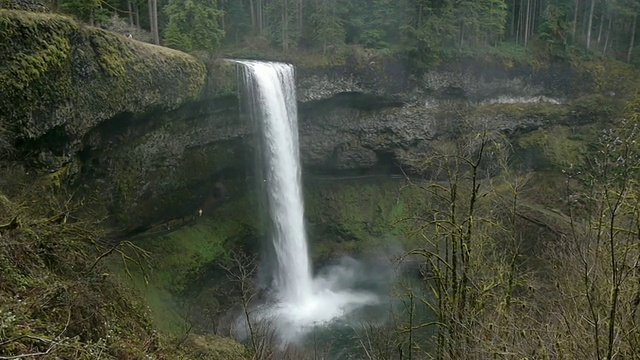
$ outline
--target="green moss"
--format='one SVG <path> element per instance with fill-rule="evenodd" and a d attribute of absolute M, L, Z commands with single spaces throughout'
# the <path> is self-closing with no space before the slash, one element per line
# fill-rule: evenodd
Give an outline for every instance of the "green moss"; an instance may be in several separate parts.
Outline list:
<path fill-rule="evenodd" d="M 43 6 L 42 2 L 36 1 L 30 1 L 8 0 L 0 0 L 0 8 L 16 10 L 32 11 L 37 12 L 48 12 L 47 7 Z"/>
<path fill-rule="evenodd" d="M 60 189 L 66 181 L 70 174 L 72 168 L 72 164 L 68 164 L 62 167 L 58 170 L 48 175 L 48 179 L 50 183 L 54 189 Z"/>
<path fill-rule="evenodd" d="M 592 94 L 575 99 L 569 104 L 570 108 L 570 117 L 577 123 L 586 123 L 600 121 L 609 121 L 613 118 L 621 113 L 622 103 L 620 99 L 600 94 Z"/>
<path fill-rule="evenodd" d="M 336 252 L 356 252 L 378 248 L 394 244 L 408 246 L 420 240 L 414 237 L 419 215 L 428 210 L 429 200 L 425 192 L 417 186 L 407 184 L 403 179 L 378 179 L 351 181 L 309 181 L 305 186 L 305 196 L 306 216 L 311 226 L 312 251 L 316 257 L 325 258 Z"/>
<path fill-rule="evenodd" d="M 0 10 L 0 61 L 3 65 L 0 69 L 0 93 L 5 94 L 0 101 L 0 112 L 4 117 L 13 118 L 18 121 L 22 121 L 31 116 L 35 106 L 39 103 L 61 101 L 70 95 L 71 78 L 70 57 L 71 44 L 68 35 L 78 29 L 78 25 L 68 18 L 56 15 L 4 10 Z"/>
<path fill-rule="evenodd" d="M 213 360 L 218 359 L 231 360 L 252 358 L 247 349 L 231 339 L 213 335 L 194 335 L 189 337 L 188 341 L 186 345 L 193 348 L 201 350 L 199 351 L 207 355 L 201 359 L 208 359 Z"/>
<path fill-rule="evenodd" d="M 174 294 L 181 294 L 194 279 L 198 279 L 199 275 L 211 264 L 220 263 L 228 259 L 228 254 L 230 250 L 244 243 L 254 241 L 259 235 L 258 225 L 254 219 L 258 218 L 248 210 L 256 207 L 250 205 L 249 196 L 244 196 L 221 205 L 210 213 L 192 219 L 195 223 L 157 237 L 151 237 L 136 241 L 137 245 L 153 254 L 153 280 L 162 288 Z"/>
<path fill-rule="evenodd" d="M 191 292 L 193 284 L 202 281 L 204 276 L 217 264 L 222 264 L 228 261 L 230 251 L 246 244 L 252 245 L 260 235 L 259 225 L 256 214 L 251 209 L 255 209 L 249 195 L 233 199 L 211 210 L 205 209 L 203 216 L 186 219 L 188 225 L 179 228 L 185 221 L 172 221 L 155 228 L 141 238 L 132 240 L 134 244 L 149 252 L 149 262 L 143 261 L 144 269 L 129 261 L 126 272 L 121 259 L 115 258 L 110 261 L 110 268 L 122 284 L 127 284 L 132 290 L 143 298 L 150 311 L 154 327 L 164 333 L 179 336 L 184 333 L 188 325 L 185 319 L 189 317 L 187 303 L 194 303 Z M 208 297 L 206 305 L 197 299 L 198 305 L 214 312 L 217 302 Z M 226 346 L 236 346 L 237 343 L 217 337 L 214 342 Z M 138 258 L 130 249 L 126 252 L 133 258 Z M 225 296 L 215 293 L 213 296 Z M 151 235 L 158 231 L 159 235 Z"/>
<path fill-rule="evenodd" d="M 208 97 L 215 97 L 233 94 L 234 96 L 237 92 L 238 81 L 236 64 L 228 61 L 217 61 L 208 66 L 209 76 L 211 80 L 211 88 L 210 90 L 211 94 L 207 94 Z"/>
<path fill-rule="evenodd" d="M 100 29 L 81 26 L 70 18 L 59 15 L 9 10 L 0 10 L 0 65 L 0 93 L 5 95 L 0 100 L 0 124 L 9 124 L 18 138 L 39 138 L 56 127 L 71 134 L 82 135 L 98 123 L 123 112 L 144 112 L 154 108 L 174 109 L 186 100 L 198 97 L 204 88 L 206 71 L 203 63 L 191 56 L 177 51 L 132 40 Z"/>
<path fill-rule="evenodd" d="M 591 127 L 574 128 L 563 126 L 554 126 L 546 129 L 540 129 L 527 134 L 519 138 L 516 143 L 520 150 L 530 154 L 529 156 L 537 156 L 534 166 L 540 169 L 548 168 L 563 169 L 572 166 L 578 166 L 584 163 L 584 155 L 587 149 L 588 144 L 588 140 L 592 138 L 593 130 Z"/>
<path fill-rule="evenodd" d="M 622 102 L 602 94 L 594 94 L 576 98 L 565 104 L 558 104 L 542 102 L 526 103 L 499 103 L 474 106 L 464 106 L 454 105 L 450 107 L 444 106 L 435 110 L 435 115 L 445 119 L 452 117 L 470 117 L 485 116 L 491 118 L 503 116 L 510 118 L 514 121 L 530 118 L 539 119 L 546 124 L 557 124 L 561 123 L 584 124 L 596 122 L 608 121 L 620 114 L 622 107 Z"/>
<path fill-rule="evenodd" d="M 634 66 L 609 58 L 595 59 L 574 58 L 572 66 L 584 74 L 585 80 L 590 80 L 594 91 L 598 93 L 606 93 L 617 97 L 622 98 L 634 93 L 638 90 L 639 86 L 640 75 Z"/>

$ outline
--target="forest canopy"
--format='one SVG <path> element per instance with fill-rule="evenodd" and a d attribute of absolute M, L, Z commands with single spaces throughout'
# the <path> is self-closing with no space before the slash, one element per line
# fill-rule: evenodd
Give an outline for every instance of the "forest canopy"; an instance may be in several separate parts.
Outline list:
<path fill-rule="evenodd" d="M 419 67 L 436 64 L 454 55 L 498 54 L 520 60 L 527 55 L 525 51 L 550 58 L 565 58 L 575 52 L 589 51 L 598 54 L 604 54 L 629 62 L 637 61 L 637 52 L 634 46 L 640 1 L 636 0 L 354 0 L 347 1 L 329 0 L 51 0 L 53 10 L 67 13 L 94 25 L 107 24 L 114 16 L 127 20 L 131 27 L 151 31 L 150 41 L 187 51 L 203 50 L 214 54 L 222 48 L 228 50 L 248 48 L 256 50 L 277 49 L 283 52 L 309 50 L 331 55 L 347 45 L 357 45 L 404 56 Z"/>

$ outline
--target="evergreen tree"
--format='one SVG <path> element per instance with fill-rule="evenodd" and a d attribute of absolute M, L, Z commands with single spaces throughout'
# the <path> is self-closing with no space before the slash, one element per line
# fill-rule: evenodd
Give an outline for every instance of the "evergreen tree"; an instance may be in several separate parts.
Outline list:
<path fill-rule="evenodd" d="M 99 0 L 61 0 L 59 4 L 60 8 L 65 12 L 77 17 L 81 20 L 88 22 L 91 25 L 95 25 L 108 19 L 110 14 L 102 5 L 103 1 Z"/>
<path fill-rule="evenodd" d="M 411 15 L 411 10 L 410 1 L 406 0 L 356 0 L 345 4 L 345 14 L 347 33 L 347 41 L 350 43 L 355 43 L 374 48 L 383 48 L 399 43 L 401 36 L 401 29 Z"/>
<path fill-rule="evenodd" d="M 245 38 L 251 34 L 252 27 L 251 18 L 251 11 L 250 4 L 247 4 L 246 1 L 238 0 L 232 0 L 230 1 L 225 1 L 221 10 L 224 11 L 224 28 L 226 36 L 225 41 L 230 44 L 236 44 L 242 42 Z"/>
<path fill-rule="evenodd" d="M 420 71 L 440 62 L 443 57 L 447 55 L 447 51 L 455 46 L 456 40 L 458 37 L 459 28 L 456 24 L 455 9 L 452 1 L 446 0 L 439 3 L 438 6 L 433 6 L 432 2 L 428 0 L 414 0 L 415 15 L 411 19 L 411 23 L 403 27 L 404 33 L 404 52 L 406 57 L 410 59 L 417 70 Z"/>
<path fill-rule="evenodd" d="M 265 10 L 266 14 L 265 18 L 266 26 L 270 40 L 275 44 L 280 45 L 283 52 L 287 52 L 291 48 L 297 47 L 301 35 L 296 26 L 296 2 L 293 0 L 274 0 L 267 5 Z"/>
<path fill-rule="evenodd" d="M 165 12 L 169 20 L 166 28 L 164 32 L 164 41 L 165 45 L 184 51 L 205 50 L 211 53 L 215 52 L 220 45 L 225 33 L 220 24 L 220 20 L 223 15 L 222 11 L 218 9 L 214 0 L 170 0 Z"/>
<path fill-rule="evenodd" d="M 564 56 L 568 44 L 569 24 L 566 20 L 567 18 L 567 8 L 566 3 L 558 2 L 549 2 L 544 12 L 544 17 L 540 29 L 540 39 L 546 48 L 547 52 L 559 56 Z"/>
<path fill-rule="evenodd" d="M 310 17 L 313 28 L 313 41 L 322 48 L 324 55 L 330 47 L 344 45 L 346 33 L 341 15 L 337 0 L 316 0 L 313 9 L 313 13 Z"/>

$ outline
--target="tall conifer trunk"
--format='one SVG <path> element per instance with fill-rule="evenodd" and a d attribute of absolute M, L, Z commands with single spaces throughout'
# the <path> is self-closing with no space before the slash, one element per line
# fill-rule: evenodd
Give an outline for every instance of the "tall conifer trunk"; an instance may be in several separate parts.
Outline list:
<path fill-rule="evenodd" d="M 575 43 L 576 38 L 577 24 L 578 20 L 578 16 L 579 10 L 580 0 L 575 0 L 575 5 L 573 22 L 572 31 L 572 41 L 574 41 Z"/>
<path fill-rule="evenodd" d="M 631 32 L 631 37 L 628 49 L 627 56 L 627 63 L 630 63 L 632 58 L 632 54 L 635 40 L 636 29 L 637 25 L 637 14 L 634 14 L 634 15 Z"/>
<path fill-rule="evenodd" d="M 589 14 L 587 29 L 587 39 L 586 46 L 589 50 L 591 43 L 592 28 L 593 22 L 593 16 L 595 5 L 595 0 L 591 0 L 591 4 Z"/>
<path fill-rule="evenodd" d="M 132 2 L 131 1 L 127 1 L 128 14 L 129 26 L 133 27 L 134 25 L 133 6 Z"/>

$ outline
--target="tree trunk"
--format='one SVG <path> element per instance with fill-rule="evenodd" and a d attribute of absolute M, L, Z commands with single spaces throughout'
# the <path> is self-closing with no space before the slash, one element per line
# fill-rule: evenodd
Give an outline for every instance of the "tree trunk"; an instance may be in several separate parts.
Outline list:
<path fill-rule="evenodd" d="M 603 30 L 603 25 L 606 19 L 606 17 L 604 13 L 601 19 L 600 20 L 598 33 L 597 42 L 598 46 L 601 42 L 601 41 Z"/>
<path fill-rule="evenodd" d="M 155 44 L 159 45 L 160 44 L 159 35 L 158 16 L 158 0 L 153 0 L 154 10 L 154 24 Z"/>
<path fill-rule="evenodd" d="M 586 0 L 585 1 L 585 2 L 582 13 L 581 33 L 580 34 L 581 36 L 585 36 L 587 32 L 588 17 L 588 13 L 589 7 Z"/>
<path fill-rule="evenodd" d="M 250 16 L 252 28 L 252 29 L 255 34 L 257 27 L 256 16 L 255 5 L 254 0 L 250 0 Z"/>
<path fill-rule="evenodd" d="M 627 54 L 627 63 L 631 62 L 632 55 L 635 39 L 636 30 L 637 22 L 637 14 L 634 14 L 634 18 L 633 19 L 631 37 Z"/>
<path fill-rule="evenodd" d="M 158 23 L 157 22 L 157 0 L 148 0 L 149 9 L 150 23 L 150 27 L 152 38 L 152 40 L 154 44 L 159 45 Z"/>
<path fill-rule="evenodd" d="M 153 8 L 153 0 L 148 0 L 148 4 L 149 24 L 149 28 L 151 35 L 151 36 L 153 42 L 155 38 L 154 33 L 154 20 L 153 15 L 154 17 Z"/>
<path fill-rule="evenodd" d="M 298 0 L 297 5 L 297 28 L 298 36 L 301 36 L 303 31 L 303 0 Z"/>
<path fill-rule="evenodd" d="M 511 17 L 511 21 L 510 25 L 509 34 L 512 38 L 513 37 L 515 33 L 515 28 L 516 20 L 515 22 L 516 16 L 516 5 L 517 1 L 515 0 L 513 0 L 512 12 Z M 516 42 L 517 44 L 517 39 Z"/>
<path fill-rule="evenodd" d="M 603 49 L 603 53 L 607 54 L 607 50 L 609 43 L 610 35 L 612 23 L 612 15 L 609 19 L 606 36 L 605 43 Z"/>
<path fill-rule="evenodd" d="M 226 30 L 226 19 L 228 15 L 228 11 L 224 8 L 226 8 L 225 4 L 225 0 L 219 0 L 218 8 L 223 11 L 223 16 L 220 17 L 220 25 L 222 29 Z"/>
<path fill-rule="evenodd" d="M 580 0 L 575 0 L 575 6 L 573 22 L 572 33 L 572 41 L 575 42 L 576 38 L 576 34 L 578 17 Z"/>
<path fill-rule="evenodd" d="M 531 15 L 530 17 L 531 7 L 531 0 L 527 0 L 527 8 L 525 16 L 524 40 L 524 44 L 525 48 L 528 45 L 530 28 L 530 21 Z"/>
<path fill-rule="evenodd" d="M 282 27 L 281 25 L 282 33 L 282 44 L 283 52 L 288 52 L 288 0 L 283 0 L 282 17 Z"/>
<path fill-rule="evenodd" d="M 127 1 L 128 13 L 129 26 L 133 27 L 134 25 L 133 6 L 133 5 L 131 1 Z"/>
<path fill-rule="evenodd" d="M 520 36 L 521 30 L 520 31 L 521 26 L 522 16 L 522 8 L 523 0 L 520 0 L 520 5 L 518 8 L 517 20 L 515 24 L 515 36 L 516 44 L 519 44 L 520 40 Z"/>
<path fill-rule="evenodd" d="M 593 16 L 595 5 L 595 0 L 591 0 L 591 4 L 589 14 L 587 32 L 587 41 L 586 46 L 589 50 L 591 43 L 592 28 L 593 22 Z"/>
<path fill-rule="evenodd" d="M 263 0 L 258 0 L 257 3 L 256 10 L 257 14 L 257 19 L 258 35 L 261 35 L 264 27 L 263 6 Z"/>
<path fill-rule="evenodd" d="M 139 6 L 136 2 L 134 5 L 133 3 L 134 14 L 134 18 L 135 26 L 139 29 L 140 29 L 140 25 L 139 10 Z"/>

